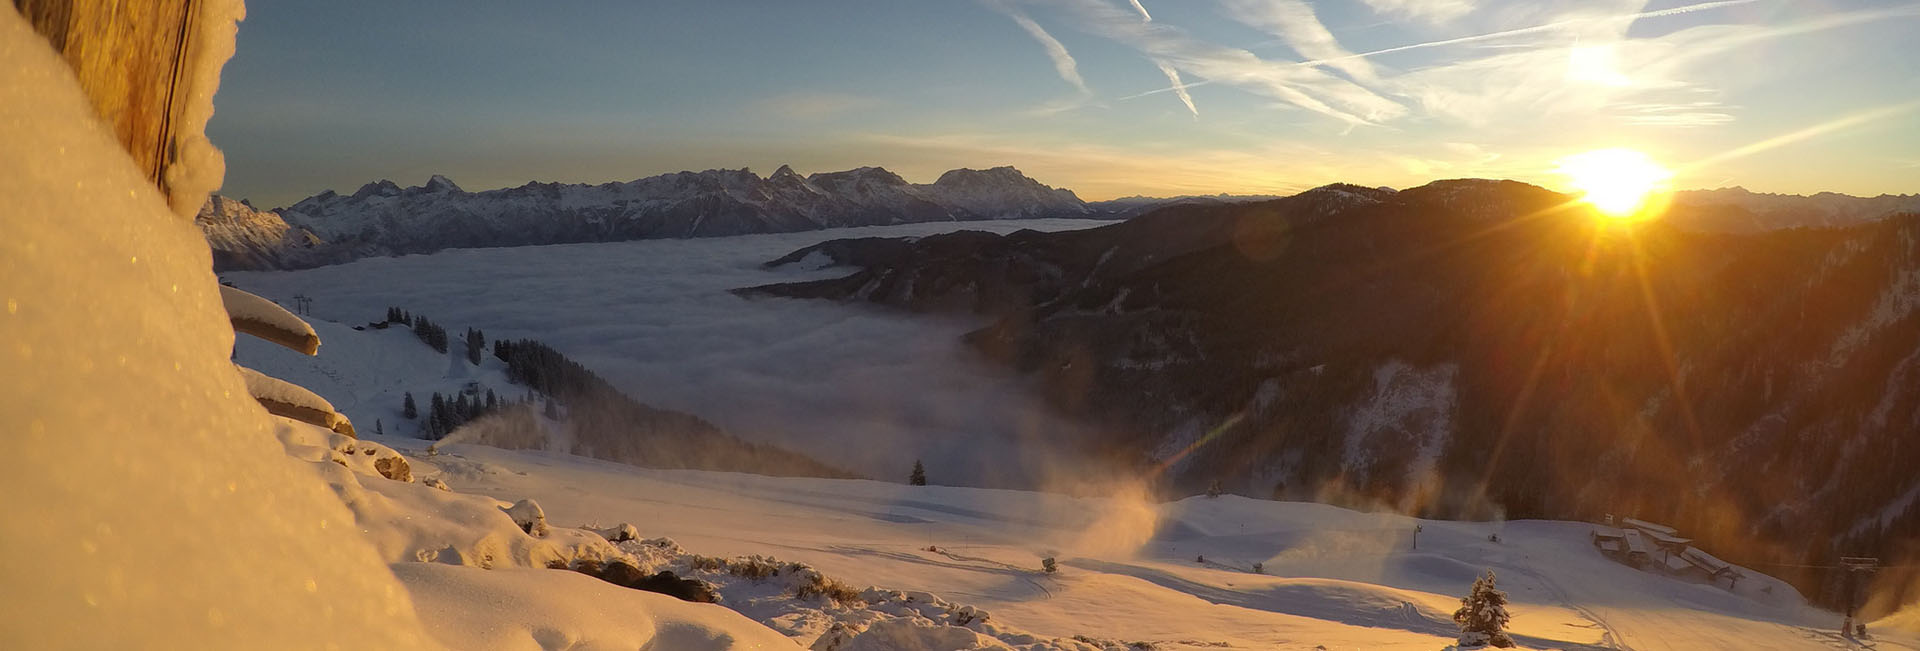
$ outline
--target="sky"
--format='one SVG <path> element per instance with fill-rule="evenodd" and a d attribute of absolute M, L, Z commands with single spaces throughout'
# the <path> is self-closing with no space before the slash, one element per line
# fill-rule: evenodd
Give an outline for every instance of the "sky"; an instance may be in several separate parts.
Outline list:
<path fill-rule="evenodd" d="M 208 134 L 227 154 L 225 194 L 279 207 L 328 189 L 348 191 L 380 178 L 417 186 L 439 172 L 472 191 L 543 181 L 602 183 L 686 170 L 747 167 L 764 176 L 785 163 L 804 174 L 878 164 L 920 183 L 952 168 L 1012 165 L 1041 181 L 1092 200 L 1134 195 L 1289 193 L 1332 182 L 1408 187 L 1444 177 L 1510 178 L 1565 189 L 1555 161 L 1588 150 L 1622 147 L 1639 150 L 1675 171 L 1676 188 L 1742 187 L 1768 192 L 1920 193 L 1920 1 L 1764 0 L 1621 1 L 1617 0 L 954 0 L 402 2 L 254 0 L 223 76 Z"/>

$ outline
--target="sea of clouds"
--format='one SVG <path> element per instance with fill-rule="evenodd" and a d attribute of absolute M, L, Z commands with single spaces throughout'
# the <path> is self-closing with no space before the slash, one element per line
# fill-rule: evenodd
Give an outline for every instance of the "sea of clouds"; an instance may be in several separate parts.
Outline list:
<path fill-rule="evenodd" d="M 358 261 L 310 270 L 224 273 L 224 280 L 291 306 L 293 295 L 310 296 L 312 317 L 352 324 L 380 319 L 390 304 L 427 316 L 456 335 L 469 326 L 482 328 L 490 339 L 531 337 L 558 348 L 644 403 L 697 414 L 747 439 L 786 446 L 873 478 L 903 481 L 915 459 L 923 459 L 933 483 L 1020 488 L 1078 483 L 1095 469 L 1078 467 L 1067 443 L 1089 434 L 1048 410 L 1009 370 L 988 364 L 959 341 L 963 333 L 986 324 L 982 318 L 962 315 L 913 315 L 873 305 L 779 298 L 742 298 L 727 291 L 739 287 L 845 275 L 853 270 L 804 264 L 769 270 L 762 263 L 821 241 L 845 237 L 919 236 L 965 229 L 999 232 L 1088 228 L 1107 223 L 1087 220 L 1030 220 L 909 225 L 732 237 L 460 250 Z"/>

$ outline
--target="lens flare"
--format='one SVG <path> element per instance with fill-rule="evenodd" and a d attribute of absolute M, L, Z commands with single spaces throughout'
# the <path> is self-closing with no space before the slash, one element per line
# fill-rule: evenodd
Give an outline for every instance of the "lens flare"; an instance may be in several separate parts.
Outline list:
<path fill-rule="evenodd" d="M 1642 152 L 1623 148 L 1610 148 L 1585 152 L 1559 159 L 1555 172 L 1567 178 L 1570 186 L 1582 194 L 1582 199 L 1606 216 L 1622 219 L 1647 216 L 1650 198 L 1665 191 L 1673 174 Z"/>

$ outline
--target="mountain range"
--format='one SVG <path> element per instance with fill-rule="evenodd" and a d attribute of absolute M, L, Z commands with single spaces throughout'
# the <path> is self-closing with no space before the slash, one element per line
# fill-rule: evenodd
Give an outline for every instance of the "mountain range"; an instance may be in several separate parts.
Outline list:
<path fill-rule="evenodd" d="M 824 258 L 848 269 L 842 278 L 744 288 L 736 293 L 868 303 L 913 311 L 985 315 L 990 324 L 965 337 L 978 354 L 1028 376 L 1056 408 L 1107 433 L 1084 452 L 1131 466 L 1172 495 L 1192 494 L 1215 482 L 1240 494 L 1378 507 L 1439 517 L 1600 519 L 1609 514 L 1665 521 L 1733 557 L 1755 563 L 1831 564 L 1838 555 L 1914 557 L 1920 533 L 1920 438 L 1920 213 L 1903 213 L 1846 227 L 1730 233 L 1683 230 L 1695 207 L 1677 201 L 1669 221 L 1623 226 L 1569 207 L 1569 196 L 1509 181 L 1444 181 L 1402 191 L 1335 184 L 1271 202 L 1171 207 L 1105 227 L 1068 232 L 958 233 L 913 239 L 844 239 L 796 250 L 770 266 Z M 1808 571 L 1801 586 L 1817 598 L 1835 575 Z"/>
<path fill-rule="evenodd" d="M 1043 185 L 1012 167 L 950 170 L 930 184 L 914 184 L 883 168 L 869 167 L 803 176 L 786 166 L 763 178 L 746 169 L 672 173 L 622 183 L 588 184 L 530 183 L 514 188 L 469 192 L 444 176 L 434 175 L 423 185 L 404 188 L 388 179 L 370 183 L 345 196 L 329 190 L 280 209 L 266 211 L 214 194 L 195 220 L 212 244 L 218 270 L 307 268 L 367 257 L 431 252 L 443 249 L 718 236 L 922 222 L 1042 218 L 1126 219 L 1167 207 L 1241 204 L 1278 198 L 1271 196 L 1200 195 L 1160 198 L 1137 196 L 1087 203 L 1069 190 Z M 1828 193 L 1805 196 L 1754 193 L 1739 188 L 1674 193 L 1669 221 L 1687 231 L 1750 232 L 1787 228 L 1844 226 L 1875 220 L 1896 212 L 1920 210 L 1920 195 L 1885 195 L 1867 198 Z"/>
<path fill-rule="evenodd" d="M 720 236 L 922 222 L 1002 219 L 1114 217 L 1066 190 L 1045 186 L 1011 167 L 949 170 L 931 184 L 914 184 L 883 168 L 869 167 L 803 176 L 784 166 L 763 178 L 746 169 L 675 173 L 622 183 L 588 184 L 532 183 L 512 188 L 469 193 L 444 176 L 434 175 L 424 185 L 404 188 L 385 180 L 367 184 L 349 195 L 326 191 L 281 209 L 266 212 L 216 194 L 197 219 L 214 247 L 219 269 L 303 268 L 343 262 L 362 257 L 432 252 L 439 249 Z"/>

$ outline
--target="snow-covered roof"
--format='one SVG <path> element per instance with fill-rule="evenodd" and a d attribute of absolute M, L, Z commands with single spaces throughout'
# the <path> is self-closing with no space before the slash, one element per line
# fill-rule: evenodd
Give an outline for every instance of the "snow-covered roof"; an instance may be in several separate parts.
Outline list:
<path fill-rule="evenodd" d="M 1627 526 L 1651 533 L 1658 533 L 1670 536 L 1677 536 L 1678 532 L 1677 529 L 1664 525 L 1649 522 L 1633 518 L 1623 518 L 1622 522 Z"/>
<path fill-rule="evenodd" d="M 1623 532 L 1623 537 L 1626 543 L 1629 553 L 1650 553 L 1653 549 L 1639 530 L 1628 529 Z"/>
<path fill-rule="evenodd" d="M 1692 539 L 1675 536 L 1655 531 L 1642 531 L 1646 536 L 1652 539 L 1656 543 L 1665 546 L 1681 547 L 1687 545 L 1692 542 Z"/>
<path fill-rule="evenodd" d="M 1732 565 L 1697 548 L 1690 547 L 1679 554 L 1679 558 L 1712 574 L 1729 573 L 1736 575 L 1740 574 Z"/>

